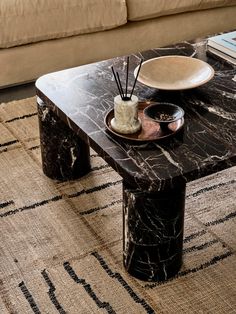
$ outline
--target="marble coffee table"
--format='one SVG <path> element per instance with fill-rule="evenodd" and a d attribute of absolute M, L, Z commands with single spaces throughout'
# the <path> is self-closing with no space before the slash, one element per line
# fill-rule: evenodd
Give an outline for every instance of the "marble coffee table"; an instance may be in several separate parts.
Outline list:
<path fill-rule="evenodd" d="M 123 177 L 123 244 L 124 266 L 129 273 L 137 278 L 150 281 L 165 280 L 177 273 L 181 266 L 182 260 L 185 196 L 186 183 L 229 167 L 236 165 L 236 76 L 236 67 L 220 59 L 216 60 L 206 54 L 206 40 L 190 43 L 181 43 L 172 47 L 152 50 L 130 56 L 130 79 L 141 57 L 146 60 L 154 57 L 175 54 L 199 58 L 210 63 L 215 70 L 215 75 L 213 79 L 200 87 L 183 91 L 167 92 L 147 87 L 138 83 L 134 93 L 143 101 L 156 101 L 171 102 L 182 107 L 185 112 L 185 121 L 183 129 L 175 135 L 162 140 L 150 141 L 130 141 L 115 135 L 108 131 L 104 123 L 105 116 L 113 107 L 113 99 L 117 92 L 111 69 L 112 64 L 119 72 L 123 82 L 125 78 L 125 57 L 116 58 L 102 62 L 82 66 L 46 75 L 36 81 L 36 93 L 38 97 L 38 107 L 43 170 L 46 175 L 55 179 L 68 180 L 78 178 L 90 171 L 89 145 L 116 171 Z"/>

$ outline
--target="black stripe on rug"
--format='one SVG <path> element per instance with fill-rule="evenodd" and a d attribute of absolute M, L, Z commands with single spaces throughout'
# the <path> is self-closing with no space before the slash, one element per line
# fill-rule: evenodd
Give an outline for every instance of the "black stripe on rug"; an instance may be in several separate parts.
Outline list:
<path fill-rule="evenodd" d="M 54 285 L 48 275 L 45 269 L 41 272 L 41 273 L 47 284 L 49 288 L 48 294 L 51 301 L 60 314 L 66 314 L 65 310 L 63 308 L 57 299 L 56 295 L 55 293 L 56 289 Z"/>
<path fill-rule="evenodd" d="M 30 150 L 35 150 L 41 147 L 39 146 L 41 145 L 35 145 L 37 146 L 33 146 L 28 149 Z"/>
<path fill-rule="evenodd" d="M 0 147 L 4 147 L 12 145 L 19 142 L 18 140 L 11 140 L 13 141 L 9 141 L 1 144 L 0 142 Z"/>
<path fill-rule="evenodd" d="M 85 279 L 79 278 L 73 269 L 69 262 L 64 262 L 63 265 L 65 269 L 71 278 L 78 284 L 82 285 L 85 290 L 87 293 L 92 299 L 96 304 L 98 307 L 106 310 L 108 314 L 116 314 L 111 305 L 107 302 L 103 302 L 100 300 L 99 299 L 91 287 L 91 285 L 86 282 Z"/>
<path fill-rule="evenodd" d="M 235 218 L 236 216 L 236 211 L 230 213 L 224 217 L 217 219 L 216 220 L 205 223 L 205 227 L 206 225 L 207 227 L 210 226 L 219 225 L 217 224 L 223 223 L 230 220 L 231 219 Z"/>
<path fill-rule="evenodd" d="M 105 183 L 101 185 L 85 190 L 80 191 L 72 194 L 68 195 L 69 198 L 72 198 L 80 196 L 82 194 L 86 193 L 88 194 L 103 190 L 104 189 L 109 188 L 107 187 L 115 186 L 121 183 L 122 181 L 123 180 L 119 180 L 117 181 Z"/>
<path fill-rule="evenodd" d="M 203 230 L 199 231 L 189 235 L 190 236 L 186 236 L 183 241 L 185 243 L 189 242 L 194 239 L 205 234 L 206 234 L 206 230 Z"/>
<path fill-rule="evenodd" d="M 115 273 L 110 269 L 108 265 L 105 261 L 103 257 L 97 252 L 96 251 L 91 253 L 91 255 L 95 257 L 97 259 L 101 266 L 105 271 L 108 275 L 109 277 L 114 278 L 117 280 L 128 293 L 133 300 L 137 303 L 141 305 L 145 309 L 148 314 L 152 314 L 156 312 L 151 308 L 151 307 L 145 300 L 140 298 L 133 290 L 123 278 L 120 273 L 116 272 Z"/>
<path fill-rule="evenodd" d="M 12 210 L 5 212 L 0 214 L 0 218 L 1 218 L 16 214 L 20 212 L 22 212 L 26 210 L 34 209 L 34 208 L 42 206 L 51 202 L 55 202 L 60 200 L 62 199 L 62 195 L 59 195 L 52 198 L 48 199 L 26 206 Z M 84 190 L 77 192 L 76 193 L 67 195 L 68 198 L 72 198 L 77 197 L 83 194 L 87 193 L 87 194 L 102 190 L 108 187 L 114 186 L 121 183 L 120 182 L 123 180 L 118 180 L 120 181 L 111 182 L 97 186 L 93 188 L 86 190 Z M 96 209 L 95 211 L 99 210 L 100 209 Z"/>
<path fill-rule="evenodd" d="M 201 194 L 206 192 L 214 190 L 219 188 L 225 186 L 236 183 L 236 180 L 232 179 L 234 180 L 231 180 L 227 182 L 220 183 L 218 184 L 212 185 L 208 187 L 203 188 L 199 190 L 198 191 L 187 195 L 186 198 L 192 197 L 196 197 Z"/>
<path fill-rule="evenodd" d="M 186 271 L 179 272 L 178 276 L 176 277 L 180 277 L 185 276 L 191 273 L 195 273 L 206 268 L 215 264 L 233 255 L 233 252 L 229 251 L 225 253 L 220 255 L 215 256 L 210 260 L 194 268 L 185 270 Z"/>
<path fill-rule="evenodd" d="M 23 281 L 18 285 L 22 292 L 29 304 L 31 308 L 35 314 L 41 314 L 41 313 L 32 295 L 28 289 Z"/>
<path fill-rule="evenodd" d="M 89 209 L 89 210 L 84 211 L 79 213 L 81 216 L 86 215 L 102 210 L 110 207 L 114 205 L 122 203 L 123 201 L 122 199 L 118 199 L 120 200 L 114 201 L 112 202 L 103 206 Z"/>
<path fill-rule="evenodd" d="M 28 114 L 18 117 L 16 117 L 5 121 L 3 122 L 8 123 L 18 120 L 20 120 L 34 116 L 38 115 L 37 114 L 37 112 L 29 114 Z"/>
<path fill-rule="evenodd" d="M 183 249 L 183 252 L 184 254 L 189 253 L 195 251 L 199 251 L 209 247 L 212 245 L 217 244 L 215 243 L 219 243 L 219 240 L 215 239 L 210 241 L 209 241 L 197 246 L 195 245 L 194 245 L 191 247 Z"/>
<path fill-rule="evenodd" d="M 50 199 L 44 200 L 40 202 L 35 203 L 31 205 L 26 206 L 12 210 L 8 211 L 9 212 L 2 213 L 0 214 L 0 218 L 1 218 L 16 214 L 17 213 L 22 212 L 26 210 L 34 209 L 34 208 L 42 206 L 51 202 L 54 202 L 62 199 L 62 196 L 60 195 L 58 196 L 56 196 Z"/>
<path fill-rule="evenodd" d="M 12 199 L 11 201 L 3 202 L 5 203 L 0 203 L 0 209 L 4 208 L 15 203 L 14 202 Z"/>

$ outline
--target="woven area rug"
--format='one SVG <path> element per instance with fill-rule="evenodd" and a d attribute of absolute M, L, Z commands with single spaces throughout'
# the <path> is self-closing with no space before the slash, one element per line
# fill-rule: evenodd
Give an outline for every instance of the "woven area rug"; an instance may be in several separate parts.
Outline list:
<path fill-rule="evenodd" d="M 149 283 L 137 280 L 128 275 L 122 266 L 122 197 L 121 192 L 122 184 L 121 177 L 108 166 L 95 152 L 91 150 L 92 172 L 79 180 L 64 183 L 51 180 L 42 173 L 35 98 L 0 104 L 0 289 L 0 313 L 82 313 L 116 313 L 120 314 L 163 313 L 236 313 L 236 167 L 221 172 L 193 182 L 187 185 L 187 191 L 184 242 L 184 264 L 178 276 L 164 283 Z"/>

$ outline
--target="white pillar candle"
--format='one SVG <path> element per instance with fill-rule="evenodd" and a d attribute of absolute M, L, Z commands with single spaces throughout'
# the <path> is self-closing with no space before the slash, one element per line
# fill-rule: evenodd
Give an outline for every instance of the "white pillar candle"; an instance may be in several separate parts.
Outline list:
<path fill-rule="evenodd" d="M 138 117 L 138 97 L 134 95 L 132 95 L 132 99 L 128 100 L 122 100 L 121 96 L 117 95 L 114 99 L 114 117 L 111 121 L 111 125 L 114 130 L 119 133 L 128 134 L 134 133 L 138 131 L 141 127 L 141 122 L 139 118 Z"/>

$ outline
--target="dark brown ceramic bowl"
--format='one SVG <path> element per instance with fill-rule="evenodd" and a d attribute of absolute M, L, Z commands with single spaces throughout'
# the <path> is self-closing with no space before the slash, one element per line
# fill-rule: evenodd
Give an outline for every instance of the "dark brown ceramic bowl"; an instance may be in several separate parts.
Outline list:
<path fill-rule="evenodd" d="M 159 123 L 161 128 L 168 128 L 168 124 L 176 121 L 183 118 L 184 114 L 184 110 L 180 107 L 176 105 L 169 103 L 165 103 L 161 102 L 163 103 L 155 103 L 150 105 L 144 109 L 144 113 L 147 117 L 156 122 Z"/>

